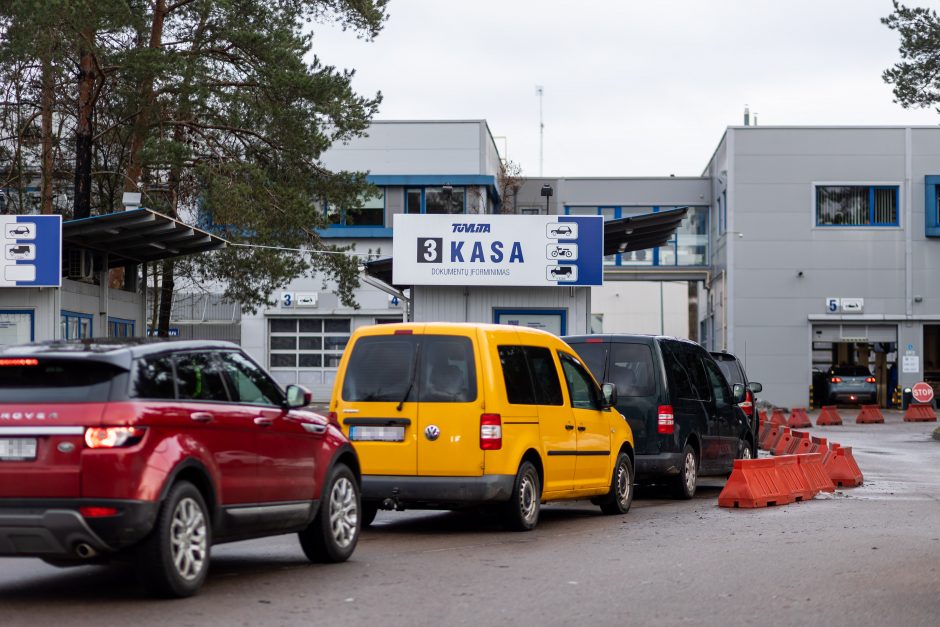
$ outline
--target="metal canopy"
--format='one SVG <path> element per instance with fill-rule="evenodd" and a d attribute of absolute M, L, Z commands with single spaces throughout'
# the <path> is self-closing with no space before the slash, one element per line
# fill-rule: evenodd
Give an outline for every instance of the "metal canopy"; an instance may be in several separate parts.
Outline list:
<path fill-rule="evenodd" d="M 605 256 L 614 254 L 654 248 L 662 245 L 669 241 L 688 212 L 688 206 L 679 208 L 604 222 L 604 248 L 603 252 Z M 392 285 L 393 270 L 393 258 L 385 258 L 364 263 L 365 273 L 399 289 L 408 286 Z"/>
<path fill-rule="evenodd" d="M 137 209 L 63 222 L 63 248 L 66 256 L 69 249 L 88 249 L 107 254 L 109 268 L 118 267 L 133 263 L 150 262 L 218 249 L 226 246 L 227 242 L 223 239 L 167 216 L 148 209 Z"/>

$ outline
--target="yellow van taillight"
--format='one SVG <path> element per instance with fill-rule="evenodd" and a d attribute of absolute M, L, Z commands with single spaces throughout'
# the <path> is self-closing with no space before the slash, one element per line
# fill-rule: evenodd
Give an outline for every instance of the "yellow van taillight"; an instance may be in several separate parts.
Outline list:
<path fill-rule="evenodd" d="M 500 414 L 482 414 L 480 417 L 480 448 L 483 450 L 497 450 L 501 449 L 502 443 L 502 435 L 501 418 Z"/>

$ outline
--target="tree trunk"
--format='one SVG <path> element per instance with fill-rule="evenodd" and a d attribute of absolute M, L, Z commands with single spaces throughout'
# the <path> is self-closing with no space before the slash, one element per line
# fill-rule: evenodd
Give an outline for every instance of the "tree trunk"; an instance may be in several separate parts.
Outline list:
<path fill-rule="evenodd" d="M 171 314 L 172 298 L 174 287 L 174 260 L 167 259 L 163 261 L 163 268 L 162 283 L 160 291 L 160 299 L 157 336 L 161 337 L 169 337 L 169 326 Z"/>
<path fill-rule="evenodd" d="M 76 131 L 76 154 L 73 217 L 77 219 L 90 217 L 93 125 L 92 118 L 94 107 L 94 94 L 97 77 L 94 53 L 92 48 L 95 35 L 94 31 L 86 31 L 81 34 L 79 74 L 78 107 L 78 115 Z"/>
<path fill-rule="evenodd" d="M 141 83 L 139 92 L 140 100 L 140 111 L 135 120 L 130 141 L 130 148 L 128 158 L 128 166 L 124 188 L 125 192 L 135 192 L 139 191 L 142 168 L 141 153 L 149 132 L 150 120 L 155 99 L 154 86 L 154 77 L 151 75 L 144 78 Z M 149 45 L 149 49 L 159 49 L 162 45 L 162 36 L 167 9 L 166 0 L 157 0 L 155 5 Z"/>
<path fill-rule="evenodd" d="M 53 160 L 52 117 L 53 95 L 54 83 L 50 47 L 44 51 L 47 55 L 42 60 L 41 109 L 41 145 L 42 149 L 41 162 L 41 214 L 53 214 Z"/>

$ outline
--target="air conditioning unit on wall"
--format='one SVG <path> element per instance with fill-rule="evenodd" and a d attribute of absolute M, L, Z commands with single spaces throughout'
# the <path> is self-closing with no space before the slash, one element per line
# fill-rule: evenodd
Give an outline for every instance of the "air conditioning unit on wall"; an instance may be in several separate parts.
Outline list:
<path fill-rule="evenodd" d="M 94 276 L 94 254 L 90 251 L 82 249 L 69 249 L 68 255 L 67 278 L 75 280 L 91 280 Z"/>

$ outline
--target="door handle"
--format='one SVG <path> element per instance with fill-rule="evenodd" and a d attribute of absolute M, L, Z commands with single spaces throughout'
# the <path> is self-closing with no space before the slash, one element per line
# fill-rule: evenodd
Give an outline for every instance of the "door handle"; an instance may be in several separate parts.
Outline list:
<path fill-rule="evenodd" d="M 566 430 L 570 430 L 569 431 L 574 429 L 574 425 L 570 424 L 566 424 L 565 427 Z"/>
<path fill-rule="evenodd" d="M 582 425 L 579 425 L 577 428 L 579 429 L 577 430 L 582 432 L 586 430 L 586 427 Z"/>
<path fill-rule="evenodd" d="M 194 412 L 189 415 L 192 421 L 205 423 L 213 421 L 213 415 L 208 412 Z"/>
<path fill-rule="evenodd" d="M 263 417 L 255 417 L 253 420 L 254 424 L 263 427 L 267 427 L 273 425 L 273 420 L 269 418 Z"/>

